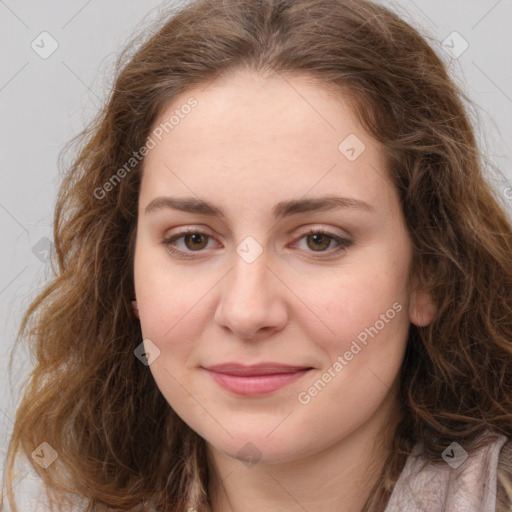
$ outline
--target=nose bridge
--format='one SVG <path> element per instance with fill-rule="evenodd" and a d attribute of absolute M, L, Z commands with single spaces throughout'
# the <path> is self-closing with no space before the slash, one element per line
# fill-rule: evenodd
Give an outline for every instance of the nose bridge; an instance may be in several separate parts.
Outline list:
<path fill-rule="evenodd" d="M 247 309 L 262 308 L 260 302 L 264 300 L 267 304 L 271 302 L 273 283 L 271 281 L 275 278 L 269 270 L 267 254 L 263 252 L 255 257 L 248 258 L 247 255 L 251 255 L 251 251 L 255 250 L 249 246 L 249 250 L 246 253 L 242 252 L 248 248 L 246 242 L 242 242 L 237 248 L 237 252 L 234 256 L 233 261 L 233 267 L 226 292 L 228 294 L 225 298 L 236 303 L 240 309 L 246 307 Z"/>
<path fill-rule="evenodd" d="M 248 248 L 241 243 L 237 250 L 238 252 L 234 258 L 233 270 L 231 273 L 231 288 L 230 293 L 234 293 L 237 297 L 239 302 L 249 301 L 253 298 L 267 294 L 269 285 L 269 274 L 271 274 L 268 267 L 268 260 L 267 255 L 262 253 L 253 260 L 244 258 L 244 256 L 239 253 Z"/>
<path fill-rule="evenodd" d="M 268 267 L 269 263 L 269 253 L 253 236 L 246 236 L 236 247 L 233 256 L 233 267 L 230 278 L 229 294 L 237 299 L 238 304 L 249 303 L 259 300 L 266 295 L 271 293 L 272 284 L 270 281 L 274 278 Z"/>
<path fill-rule="evenodd" d="M 233 268 L 226 278 L 221 290 L 221 295 L 216 314 L 216 320 L 218 324 L 227 327 L 240 337 L 249 338 L 262 328 L 280 328 L 286 320 L 286 310 L 283 300 L 282 293 L 279 289 L 278 280 L 270 269 L 267 254 L 262 252 L 254 258 L 254 251 L 251 257 L 247 257 L 254 248 L 249 240 L 245 246 L 243 241 L 238 247 L 233 259 Z"/>

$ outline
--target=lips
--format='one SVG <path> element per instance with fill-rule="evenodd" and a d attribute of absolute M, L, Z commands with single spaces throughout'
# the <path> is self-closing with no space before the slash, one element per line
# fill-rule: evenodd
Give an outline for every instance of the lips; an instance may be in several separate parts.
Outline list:
<path fill-rule="evenodd" d="M 269 375 L 292 373 L 303 370 L 309 369 L 312 367 L 304 366 L 294 366 L 277 363 L 262 363 L 254 365 L 243 365 L 239 363 L 226 363 L 207 367 L 206 368 L 207 370 L 230 375 L 242 376 Z"/>
<path fill-rule="evenodd" d="M 302 377 L 312 369 L 311 367 L 283 365 L 276 363 L 264 363 L 256 365 L 246 366 L 235 363 L 226 363 L 226 364 L 210 366 L 204 369 L 209 373 L 213 380 L 223 388 L 235 394 L 244 396 L 259 395 L 271 393 L 285 386 Z"/>

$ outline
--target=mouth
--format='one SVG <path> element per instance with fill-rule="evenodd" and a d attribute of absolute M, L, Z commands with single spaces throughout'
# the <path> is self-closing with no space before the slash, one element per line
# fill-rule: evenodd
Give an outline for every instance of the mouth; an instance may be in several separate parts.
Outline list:
<path fill-rule="evenodd" d="M 237 367 L 223 370 L 208 368 L 203 368 L 211 376 L 212 380 L 225 389 L 238 395 L 249 396 L 268 394 L 278 390 L 298 380 L 310 372 L 313 368 L 296 368 L 289 367 L 271 368 L 244 367 L 246 368 Z"/>

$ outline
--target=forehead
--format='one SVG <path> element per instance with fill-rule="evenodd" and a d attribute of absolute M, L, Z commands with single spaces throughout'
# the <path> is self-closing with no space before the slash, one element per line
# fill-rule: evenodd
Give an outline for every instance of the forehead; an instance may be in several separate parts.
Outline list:
<path fill-rule="evenodd" d="M 364 201 L 375 202 L 382 198 L 383 189 L 390 186 L 385 170 L 385 159 L 381 148 L 360 126 L 347 98 L 307 76 L 291 77 L 280 76 L 266 78 L 257 73 L 245 71 L 229 75 L 216 82 L 189 89 L 173 99 L 162 112 L 152 129 L 162 126 L 173 116 L 179 122 L 161 133 L 161 138 L 145 158 L 142 194 L 177 190 L 191 192 L 215 194 L 221 199 L 224 193 L 270 196 L 302 196 L 310 191 L 315 193 L 334 192 L 364 196 Z M 183 108 L 193 99 L 195 108 Z"/>

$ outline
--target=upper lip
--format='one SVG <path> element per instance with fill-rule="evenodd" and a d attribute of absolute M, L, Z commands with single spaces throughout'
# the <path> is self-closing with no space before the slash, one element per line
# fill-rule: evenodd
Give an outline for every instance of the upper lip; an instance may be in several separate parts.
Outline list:
<path fill-rule="evenodd" d="M 227 363 L 205 367 L 205 369 L 220 373 L 235 375 L 262 375 L 297 372 L 298 371 L 312 368 L 307 366 L 296 366 L 288 365 L 272 362 L 266 362 L 253 365 L 245 365 L 238 363 Z"/>

